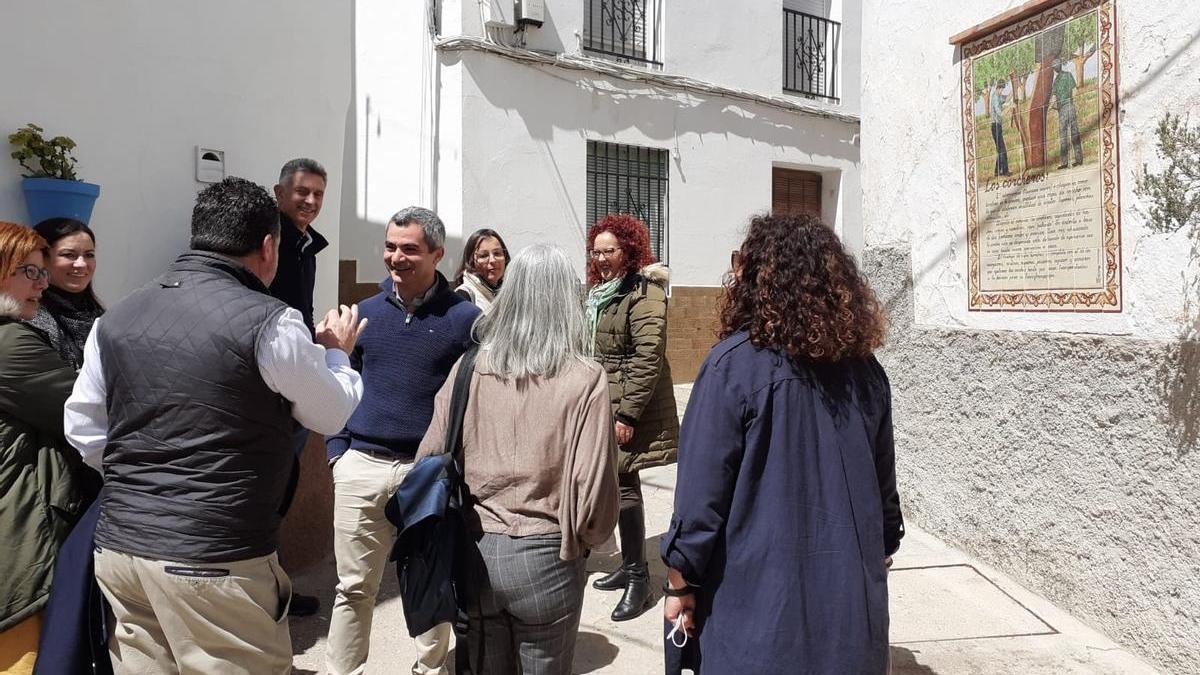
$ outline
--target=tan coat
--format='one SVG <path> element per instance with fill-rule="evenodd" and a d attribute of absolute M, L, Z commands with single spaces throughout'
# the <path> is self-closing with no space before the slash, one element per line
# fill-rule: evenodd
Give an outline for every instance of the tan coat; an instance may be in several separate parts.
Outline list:
<path fill-rule="evenodd" d="M 618 470 L 621 474 L 672 463 L 677 459 L 679 423 L 670 368 L 666 355 L 667 323 L 667 300 L 665 286 L 668 279 L 667 268 L 657 263 L 626 277 L 616 297 L 599 315 L 595 341 L 595 357 L 605 368 L 609 378 L 610 400 L 615 418 L 634 428 L 634 435 L 629 444 L 620 447 Z"/>
<path fill-rule="evenodd" d="M 475 501 L 474 509 L 483 532 L 516 536 L 562 534 L 561 559 L 572 560 L 605 541 L 615 528 L 618 511 L 615 439 L 604 372 L 596 363 L 573 362 L 553 378 L 532 378 L 518 386 L 515 381 L 500 379 L 487 368 L 485 351 L 477 362 L 463 425 L 463 456 L 465 481 Z M 433 418 L 416 457 L 442 453 L 444 446 L 449 405 L 457 369 L 456 364 L 435 399 Z"/>

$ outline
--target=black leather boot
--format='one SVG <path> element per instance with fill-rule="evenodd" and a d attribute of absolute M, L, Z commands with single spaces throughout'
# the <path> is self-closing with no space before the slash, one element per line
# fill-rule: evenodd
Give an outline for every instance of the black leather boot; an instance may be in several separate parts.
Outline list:
<path fill-rule="evenodd" d="M 606 591 L 610 591 L 623 589 L 626 585 L 627 577 L 625 571 L 624 564 L 612 572 L 595 580 L 592 585 L 596 589 Z"/>
<path fill-rule="evenodd" d="M 648 567 L 645 562 L 626 567 L 627 582 L 623 596 L 611 615 L 611 619 L 615 622 L 630 620 L 639 616 L 654 605 L 655 599 L 650 590 Z"/>
<path fill-rule="evenodd" d="M 624 594 L 611 615 L 612 621 L 623 621 L 637 617 L 653 604 L 653 598 L 649 588 L 648 569 L 644 552 L 645 529 L 644 510 L 641 503 L 621 510 L 618 524 L 620 535 L 623 563 L 621 570 L 624 576 Z"/>
<path fill-rule="evenodd" d="M 619 511 L 618 524 L 618 531 L 622 556 L 622 565 L 615 571 L 597 579 L 592 584 L 595 589 L 607 591 L 624 589 L 627 584 L 627 577 L 626 570 L 627 566 L 639 562 L 644 562 L 644 540 L 645 536 L 644 513 L 643 507 L 639 504 L 632 506 L 627 506 Z"/>

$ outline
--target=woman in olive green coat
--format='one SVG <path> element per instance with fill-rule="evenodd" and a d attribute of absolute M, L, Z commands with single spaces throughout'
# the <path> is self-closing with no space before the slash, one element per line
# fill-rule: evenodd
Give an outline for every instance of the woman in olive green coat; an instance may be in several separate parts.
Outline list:
<path fill-rule="evenodd" d="M 607 371 L 619 453 L 618 466 L 621 501 L 618 524 L 623 560 L 622 568 L 592 583 L 597 590 L 625 590 L 612 615 L 614 622 L 635 618 L 653 605 L 644 550 L 645 527 L 639 470 L 672 463 L 676 460 L 679 426 L 670 368 L 666 358 L 667 294 L 668 271 L 665 266 L 653 262 L 646 225 L 628 215 L 609 215 L 594 224 L 588 235 L 589 253 L 588 279 L 591 286 L 586 307 L 594 334 L 595 356 Z"/>
<path fill-rule="evenodd" d="M 76 371 L 61 360 L 44 333 L 25 323 L 36 315 L 41 294 L 47 285 L 46 242 L 31 229 L 0 221 L 0 539 L 5 547 L 0 559 L 0 672 L 26 673 L 33 667 L 40 629 L 39 616 L 48 599 L 56 553 L 89 499 L 83 480 L 87 470 L 76 451 L 67 445 L 63 436 L 63 406 L 72 389 Z"/>

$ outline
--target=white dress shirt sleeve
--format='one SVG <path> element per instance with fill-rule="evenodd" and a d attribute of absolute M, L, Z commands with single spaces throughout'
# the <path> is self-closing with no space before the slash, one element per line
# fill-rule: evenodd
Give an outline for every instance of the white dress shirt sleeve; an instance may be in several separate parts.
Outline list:
<path fill-rule="evenodd" d="M 85 343 L 83 364 L 74 384 L 72 392 L 64 407 L 64 433 L 68 442 L 79 451 L 85 463 L 101 472 L 102 456 L 107 442 L 108 426 L 105 379 L 97 341 L 100 319 L 96 319 Z"/>
<path fill-rule="evenodd" d="M 293 403 L 293 417 L 306 428 L 324 435 L 334 435 L 342 429 L 362 398 L 363 387 L 360 375 L 351 367 L 348 355 L 340 350 L 327 350 L 313 341 L 300 313 L 292 307 L 280 314 L 277 320 L 264 327 L 259 339 L 256 352 L 260 373 L 267 386 Z"/>

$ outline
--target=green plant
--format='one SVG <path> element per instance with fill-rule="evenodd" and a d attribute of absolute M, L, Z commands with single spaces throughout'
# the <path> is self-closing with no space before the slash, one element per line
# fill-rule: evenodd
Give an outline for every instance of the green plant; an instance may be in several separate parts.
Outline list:
<path fill-rule="evenodd" d="M 1151 228 L 1161 232 L 1173 232 L 1185 226 L 1200 224 L 1200 127 L 1190 126 L 1187 119 L 1167 113 L 1159 123 L 1156 131 L 1158 152 L 1167 162 L 1166 168 L 1160 173 L 1151 173 L 1143 168 L 1143 175 L 1137 179 L 1135 194 L 1150 201 Z"/>
<path fill-rule="evenodd" d="M 74 168 L 76 160 L 70 152 L 77 146 L 73 140 L 64 136 L 57 136 L 48 140 L 43 136 L 44 129 L 34 124 L 30 123 L 8 136 L 9 143 L 17 148 L 10 155 L 28 172 L 24 176 L 34 178 L 55 178 L 67 180 L 78 180 Z"/>

